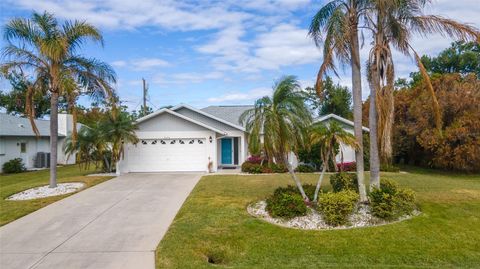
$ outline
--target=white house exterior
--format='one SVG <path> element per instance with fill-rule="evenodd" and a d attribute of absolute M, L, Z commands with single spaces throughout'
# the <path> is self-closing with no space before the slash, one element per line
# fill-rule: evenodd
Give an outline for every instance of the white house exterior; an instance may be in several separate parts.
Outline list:
<path fill-rule="evenodd" d="M 15 158 L 21 158 L 27 169 L 35 168 L 35 161 L 39 152 L 50 153 L 50 120 L 35 120 L 36 125 L 40 133 L 38 137 L 33 132 L 30 122 L 27 118 L 23 118 L 10 115 L 4 113 L 0 113 L 0 170 L 4 163 Z M 73 122 L 72 115 L 64 114 L 58 114 L 59 125 L 58 158 L 58 164 L 75 164 L 75 154 L 67 158 L 63 151 L 63 146 L 67 135 L 70 134 L 73 128 Z"/>
<path fill-rule="evenodd" d="M 354 135 L 354 123 L 349 120 L 334 114 L 328 114 L 317 119 L 313 122 L 320 122 L 326 125 L 333 121 L 334 121 L 340 124 L 344 130 Z M 342 160 L 343 155 L 343 162 L 355 162 L 355 150 L 350 146 L 340 143 L 340 152 L 336 156 L 336 162 L 341 164 Z M 369 132 L 369 129 L 365 127 L 362 127 L 362 131 Z"/>
<path fill-rule="evenodd" d="M 221 168 L 233 168 L 243 164 L 248 154 L 245 128 L 238 123 L 239 114 L 232 117 L 232 112 L 242 114 L 249 106 L 210 107 L 200 110 L 185 104 L 181 104 L 169 109 L 165 108 L 137 120 L 138 129 L 136 132 L 139 139 L 138 144 L 126 144 L 124 158 L 118 163 L 117 172 L 121 173 L 136 172 L 158 172 L 189 171 L 214 172 Z"/>
<path fill-rule="evenodd" d="M 117 173 L 142 172 L 173 172 L 180 171 L 213 172 L 223 168 L 234 168 L 240 166 L 249 155 L 248 148 L 247 134 L 245 129 L 239 121 L 240 115 L 253 106 L 212 106 L 201 109 L 197 109 L 185 104 L 181 104 L 169 109 L 164 108 L 137 120 L 136 124 L 138 128 L 136 132 L 139 139 L 138 144 L 126 144 L 124 150 L 124 157 L 117 165 Z M 328 124 L 330 120 L 339 121 L 346 130 L 353 133 L 353 122 L 347 120 L 338 116 L 331 114 L 316 120 Z M 344 162 L 355 161 L 354 150 L 349 147 L 342 145 Z M 341 162 L 340 153 L 337 157 L 337 161 Z"/>

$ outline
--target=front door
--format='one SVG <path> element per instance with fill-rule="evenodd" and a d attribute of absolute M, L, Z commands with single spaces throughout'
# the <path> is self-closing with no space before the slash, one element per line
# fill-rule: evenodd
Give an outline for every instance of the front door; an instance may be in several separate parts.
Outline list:
<path fill-rule="evenodd" d="M 232 139 L 230 138 L 224 138 L 222 139 L 221 140 L 221 159 L 222 164 L 232 164 Z"/>

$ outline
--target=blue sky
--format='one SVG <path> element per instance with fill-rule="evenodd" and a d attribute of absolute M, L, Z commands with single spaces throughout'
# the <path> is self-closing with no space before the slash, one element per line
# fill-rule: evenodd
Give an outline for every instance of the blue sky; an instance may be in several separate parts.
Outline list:
<path fill-rule="evenodd" d="M 100 59 L 112 65 L 118 76 L 117 90 L 122 100 L 132 109 L 138 109 L 142 97 L 141 78 L 145 78 L 149 85 L 149 105 L 155 108 L 182 102 L 198 107 L 222 104 L 250 104 L 256 99 L 270 93 L 273 82 L 283 75 L 296 75 L 304 87 L 312 85 L 322 59 L 321 54 L 307 35 L 310 19 L 325 1 L 295 0 L 227 0 L 223 1 L 205 0 L 194 1 L 146 0 L 103 1 L 99 0 L 41 0 L 3 0 L 0 4 L 0 22 L 4 24 L 13 17 L 28 17 L 33 10 L 41 12 L 45 10 L 54 13 L 59 19 L 76 19 L 85 20 L 99 27 L 104 35 L 105 48 L 89 45 L 83 50 L 83 54 Z M 480 6 L 477 0 L 436 0 L 426 9 L 426 13 L 439 14 L 480 27 Z M 447 46 L 452 41 L 435 35 L 425 39 L 419 37 L 414 43 L 419 53 L 433 55 Z M 415 69 L 412 59 L 394 53 L 397 76 L 404 77 Z M 350 71 L 347 66 L 336 80 L 343 85 L 350 86 Z M 362 61 L 366 60 L 370 42 L 366 42 L 362 52 Z M 9 89 L 8 82 L 0 80 L 0 89 Z M 368 95 L 368 90 L 364 82 L 364 100 Z"/>

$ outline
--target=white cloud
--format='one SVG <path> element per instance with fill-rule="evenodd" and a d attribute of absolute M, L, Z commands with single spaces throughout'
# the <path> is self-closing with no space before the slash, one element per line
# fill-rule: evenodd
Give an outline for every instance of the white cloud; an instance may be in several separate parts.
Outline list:
<path fill-rule="evenodd" d="M 170 64 L 166 61 L 162 59 L 158 58 L 137 58 L 139 59 L 134 59 L 126 61 L 124 60 L 119 60 L 111 62 L 112 66 L 119 68 L 128 68 L 137 71 L 142 71 L 151 70 L 156 68 L 169 66 Z"/>
<path fill-rule="evenodd" d="M 271 94 L 272 90 L 273 89 L 267 88 L 256 88 L 246 92 L 242 92 L 236 91 L 230 92 L 221 96 L 217 97 L 212 97 L 207 99 L 207 102 L 212 103 L 223 103 L 228 102 L 239 103 L 248 101 L 252 101 L 267 95 Z"/>
<path fill-rule="evenodd" d="M 224 74 L 222 72 L 212 71 L 214 72 L 200 73 L 195 72 L 185 73 L 178 73 L 170 74 L 166 75 L 161 73 L 157 73 L 152 79 L 152 83 L 157 84 L 165 85 L 170 84 L 186 84 L 199 83 L 203 82 L 207 80 L 212 80 L 224 78 Z"/>

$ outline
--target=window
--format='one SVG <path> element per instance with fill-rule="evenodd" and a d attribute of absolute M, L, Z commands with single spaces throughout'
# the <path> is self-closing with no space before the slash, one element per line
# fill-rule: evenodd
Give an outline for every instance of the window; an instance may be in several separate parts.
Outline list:
<path fill-rule="evenodd" d="M 143 140 L 141 141 L 143 145 L 147 145 L 147 141 Z"/>
<path fill-rule="evenodd" d="M 203 141 L 202 140 L 198 140 L 198 144 L 203 144 Z"/>
<path fill-rule="evenodd" d="M 153 145 L 157 144 L 157 140 L 155 140 L 150 143 Z"/>
<path fill-rule="evenodd" d="M 160 143 L 164 145 L 165 144 L 167 143 L 163 140 L 160 140 Z"/>
<path fill-rule="evenodd" d="M 176 140 L 173 140 L 169 143 L 171 144 L 175 144 L 176 142 Z"/>
<path fill-rule="evenodd" d="M 181 144 L 185 144 L 185 141 L 183 140 L 179 140 L 180 145 Z"/>
<path fill-rule="evenodd" d="M 194 140 L 193 139 L 189 141 L 189 144 L 194 144 Z"/>
<path fill-rule="evenodd" d="M 26 153 L 27 148 L 26 150 L 26 144 L 27 143 L 23 142 L 21 143 L 20 144 L 20 153 Z"/>

